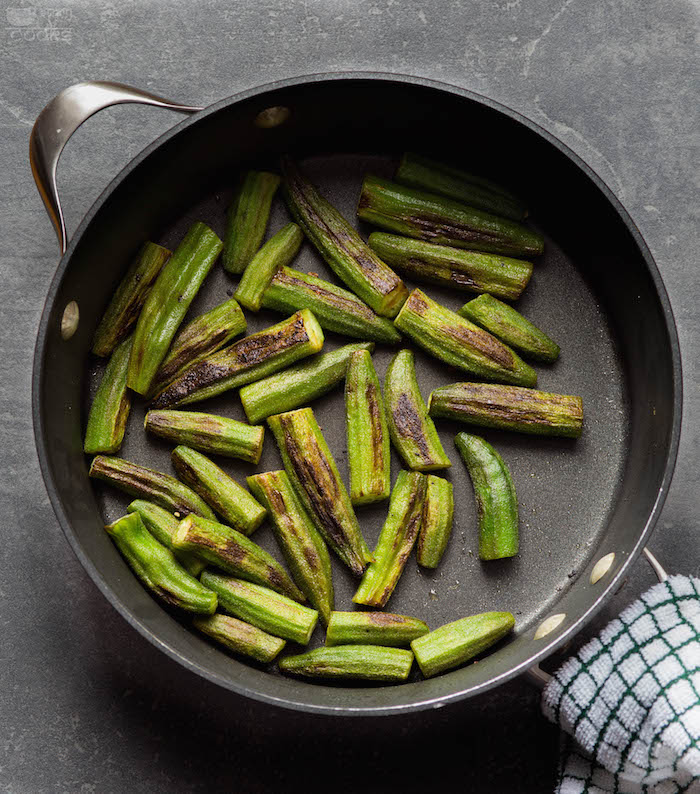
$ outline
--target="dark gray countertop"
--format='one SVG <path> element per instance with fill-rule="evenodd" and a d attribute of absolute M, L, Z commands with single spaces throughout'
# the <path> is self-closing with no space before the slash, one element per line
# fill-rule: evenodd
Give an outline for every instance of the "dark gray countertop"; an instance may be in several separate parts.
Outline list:
<path fill-rule="evenodd" d="M 536 691 L 517 680 L 476 700 L 412 718 L 341 723 L 278 712 L 250 704 L 195 677 L 158 652 L 126 624 L 96 590 L 64 540 L 45 494 L 34 450 L 29 398 L 32 350 L 40 313 L 57 257 L 55 238 L 31 179 L 27 156 L 28 131 L 41 107 L 63 87 L 84 79 L 112 79 L 148 88 L 180 101 L 204 104 L 260 83 L 303 73 L 356 69 L 411 73 L 458 84 L 491 97 L 528 116 L 563 140 L 598 172 L 627 207 L 655 257 L 669 291 L 681 338 L 685 384 L 685 419 L 675 479 L 651 546 L 670 571 L 700 574 L 700 312 L 694 184 L 698 145 L 697 3 L 675 0 L 565 0 L 420 3 L 416 0 L 294 0 L 118 3 L 61 1 L 52 10 L 15 0 L 17 7 L 6 7 L 2 30 L 0 104 L 3 237 L 0 354 L 0 434 L 2 523 L 0 599 L 0 790 L 14 794 L 197 791 L 406 791 L 442 790 L 454 781 L 472 792 L 551 791 L 557 763 L 557 732 L 539 716 Z M 68 146 L 58 175 L 71 230 L 115 173 L 174 121 L 173 116 L 135 107 L 119 107 L 90 120 Z M 597 627 L 655 580 L 647 566 L 639 561 L 625 586 L 596 623 Z"/>

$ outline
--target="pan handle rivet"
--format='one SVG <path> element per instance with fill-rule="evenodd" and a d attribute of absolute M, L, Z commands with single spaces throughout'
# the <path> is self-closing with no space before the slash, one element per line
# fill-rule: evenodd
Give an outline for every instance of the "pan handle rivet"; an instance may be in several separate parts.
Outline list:
<path fill-rule="evenodd" d="M 590 579 L 591 584 L 595 584 L 606 574 L 613 564 L 615 557 L 615 553 L 611 552 L 599 559 L 595 564 L 591 572 Z"/>
<path fill-rule="evenodd" d="M 264 129 L 268 129 L 276 127 L 286 122 L 290 115 L 290 109 L 285 106 L 274 106 L 266 109 L 257 114 L 254 122 L 256 126 Z"/>
<path fill-rule="evenodd" d="M 77 302 L 73 300 L 67 304 L 62 315 L 60 329 L 63 340 L 68 340 L 74 335 L 77 330 L 79 322 L 79 308 Z"/>
<path fill-rule="evenodd" d="M 534 635 L 534 639 L 538 640 L 546 636 L 556 629 L 564 620 L 566 617 L 566 613 L 559 613 L 546 618 L 538 627 Z"/>

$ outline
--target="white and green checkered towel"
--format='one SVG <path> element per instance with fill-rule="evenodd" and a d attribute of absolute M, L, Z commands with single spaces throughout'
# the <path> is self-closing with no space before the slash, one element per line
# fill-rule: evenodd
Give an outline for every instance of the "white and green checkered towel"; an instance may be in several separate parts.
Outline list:
<path fill-rule="evenodd" d="M 669 794 L 700 792 L 700 580 L 683 576 L 674 576 L 647 591 L 555 673 L 543 692 L 543 713 L 566 732 L 557 794 Z"/>

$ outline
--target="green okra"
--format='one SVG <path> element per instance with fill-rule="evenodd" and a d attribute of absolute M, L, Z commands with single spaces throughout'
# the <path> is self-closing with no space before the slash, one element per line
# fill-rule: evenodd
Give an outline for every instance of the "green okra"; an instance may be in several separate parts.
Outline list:
<path fill-rule="evenodd" d="M 419 472 L 400 471 L 391 495 L 388 515 L 381 532 L 374 554 L 375 560 L 370 563 L 352 600 L 356 603 L 376 607 L 384 607 L 394 590 L 416 541 L 420 530 L 427 480 L 426 475 Z"/>
<path fill-rule="evenodd" d="M 487 292 L 502 298 L 514 300 L 520 296 L 530 280 L 533 270 L 532 264 L 524 260 L 500 255 L 461 249 L 381 232 L 372 232 L 369 237 L 369 245 L 385 261 L 400 272 L 416 281 L 440 285 L 455 290 L 479 293 Z"/>
<path fill-rule="evenodd" d="M 262 663 L 268 663 L 274 660 L 286 644 L 285 640 L 273 636 L 247 623 L 226 615 L 217 614 L 206 618 L 194 618 L 193 623 L 194 627 L 234 653 L 248 657 Z"/>
<path fill-rule="evenodd" d="M 248 486 L 259 502 L 265 506 L 272 520 L 274 533 L 294 580 L 313 606 L 319 612 L 323 622 L 327 624 L 334 605 L 334 591 L 329 553 L 323 540 L 317 531 L 295 492 L 286 472 L 280 470 L 253 475 L 247 478 Z"/>
<path fill-rule="evenodd" d="M 303 233 L 298 225 L 290 222 L 264 244 L 251 260 L 244 271 L 234 296 L 244 307 L 252 311 L 258 311 L 261 306 L 263 295 L 274 275 L 280 268 L 288 265 L 297 254 L 303 239 Z M 305 308 L 297 305 L 296 309 Z"/>
<path fill-rule="evenodd" d="M 264 441 L 264 427 L 254 427 L 243 422 L 212 414 L 174 410 L 148 411 L 144 421 L 145 430 L 155 435 L 181 445 L 193 448 L 203 452 L 236 458 L 255 464 L 259 463 Z"/>
<path fill-rule="evenodd" d="M 391 440 L 408 468 L 420 471 L 431 471 L 451 467 L 451 462 L 447 456 L 441 443 L 436 429 L 421 395 L 416 376 L 413 352 L 405 349 L 400 351 L 392 358 L 385 375 L 384 394 L 386 405 L 386 413 Z"/>
<path fill-rule="evenodd" d="M 117 457 L 97 455 L 93 458 L 89 471 L 89 476 L 108 483 L 132 496 L 155 502 L 159 506 L 183 516 L 193 513 L 213 520 L 216 516 L 200 496 L 180 481 L 169 475 Z"/>
<path fill-rule="evenodd" d="M 363 537 L 349 497 L 329 449 L 311 409 L 305 408 L 269 417 L 267 421 L 279 446 L 285 469 L 297 493 L 319 532 L 328 544 L 355 575 L 361 575 L 372 556 Z"/>
<path fill-rule="evenodd" d="M 267 172 L 247 171 L 242 177 L 237 187 L 228 213 L 222 258 L 224 269 L 233 274 L 241 273 L 250 262 L 262 243 L 268 223 L 272 201 L 280 182 L 279 176 Z"/>
<path fill-rule="evenodd" d="M 362 645 L 397 646 L 409 646 L 411 641 L 429 632 L 429 628 L 425 622 L 417 618 L 403 615 L 381 612 L 349 612 L 335 611 L 331 615 L 326 634 L 326 646 L 333 646 L 353 644 Z"/>
<path fill-rule="evenodd" d="M 92 350 L 94 354 L 104 357 L 109 356 L 117 346 L 129 333 L 136 322 L 142 307 L 155 280 L 171 253 L 168 249 L 148 241 L 141 248 L 138 255 L 120 283 L 94 335 Z"/>
<path fill-rule="evenodd" d="M 182 329 L 175 338 L 152 383 L 149 394 L 157 394 L 186 370 L 203 359 L 219 350 L 235 337 L 245 332 L 247 323 L 242 311 L 236 300 L 232 299 L 222 303 L 210 311 L 198 317 Z"/>
<path fill-rule="evenodd" d="M 560 347 L 542 331 L 513 308 L 489 294 L 484 294 L 464 305 L 457 313 L 485 329 L 504 342 L 520 352 L 526 357 L 551 363 L 559 357 Z"/>
<path fill-rule="evenodd" d="M 400 340 L 400 335 L 390 320 L 377 314 L 366 304 L 351 292 L 314 275 L 300 272 L 289 267 L 283 267 L 277 271 L 262 296 L 262 307 L 285 313 L 305 308 L 311 309 L 324 330 L 330 331 L 349 337 L 392 344 Z"/>
<path fill-rule="evenodd" d="M 581 436 L 583 424 L 583 407 L 581 397 L 544 392 L 539 390 L 500 385 L 462 382 L 438 388 L 431 393 L 429 401 L 430 416 L 451 419 L 478 426 L 508 430 L 535 435 L 577 438 Z"/>
<path fill-rule="evenodd" d="M 403 156 L 395 176 L 396 182 L 432 193 L 442 195 L 481 210 L 517 221 L 522 220 L 527 214 L 524 204 L 501 187 L 490 181 L 425 157 L 407 151 Z"/>
<path fill-rule="evenodd" d="M 161 271 L 147 297 L 136 324 L 127 380 L 128 386 L 139 394 L 149 395 L 156 374 L 181 323 L 192 301 L 221 251 L 222 243 L 216 234 L 205 224 L 196 221 L 190 228 L 170 259 Z"/>
<path fill-rule="evenodd" d="M 417 561 L 419 565 L 429 568 L 437 568 L 445 550 L 452 531 L 454 504 L 452 483 L 443 478 L 432 475 L 428 475 L 421 527 L 417 543 Z"/>
<path fill-rule="evenodd" d="M 120 343 L 111 355 L 90 408 L 84 442 L 84 452 L 88 454 L 117 452 L 122 443 L 131 406 L 131 396 L 127 389 L 126 380 L 132 341 L 130 337 Z"/>
<path fill-rule="evenodd" d="M 380 316 L 394 317 L 409 293 L 402 281 L 368 246 L 358 233 L 333 206 L 320 195 L 313 185 L 302 176 L 296 166 L 287 157 L 282 160 L 285 195 L 290 212 L 330 267 L 341 280 Z"/>
<path fill-rule="evenodd" d="M 542 254 L 545 243 L 541 235 L 525 226 L 508 219 L 497 216 L 441 196 L 401 185 L 369 174 L 364 179 L 357 212 L 359 218 L 399 234 L 457 247 L 516 256 L 528 256 Z"/>
<path fill-rule="evenodd" d="M 519 548 L 519 517 L 517 497 L 514 484 L 508 468 L 500 455 L 490 444 L 480 437 L 461 432 L 455 437 L 455 443 L 470 475 L 476 500 L 479 528 L 479 557 L 483 560 L 492 560 L 516 556 Z"/>
<path fill-rule="evenodd" d="M 104 527 L 134 572 L 146 587 L 165 602 L 190 612 L 210 614 L 215 612 L 217 605 L 217 597 L 215 593 L 202 584 L 182 567 L 171 550 L 160 543 L 146 530 L 138 513 L 131 513 Z"/>
<path fill-rule="evenodd" d="M 345 679 L 384 682 L 398 682 L 407 680 L 413 661 L 413 653 L 405 649 L 370 645 L 344 645 L 336 647 L 323 647 L 301 654 L 282 658 L 279 662 L 279 668 L 282 672 L 304 677 L 317 678 Z"/>
<path fill-rule="evenodd" d="M 345 398 L 348 463 L 350 478 L 350 498 L 353 505 L 372 503 L 388 498 L 391 490 L 390 473 L 390 438 L 380 386 L 369 350 L 358 350 L 350 356 L 345 385 Z"/>
<path fill-rule="evenodd" d="M 357 350 L 373 350 L 373 343 L 357 343 L 347 345 L 327 353 L 322 353 L 295 366 L 243 387 L 238 394 L 249 422 L 257 423 L 272 415 L 295 409 L 306 404 L 328 392 L 345 377 L 351 355 Z"/>
<path fill-rule="evenodd" d="M 153 408 L 166 408 L 200 401 L 263 378 L 321 350 L 324 339 L 322 329 L 312 313 L 303 309 L 277 324 L 246 337 L 202 360 L 186 371 L 153 400 Z"/>
<path fill-rule="evenodd" d="M 176 447 L 171 453 L 172 463 L 180 479 L 188 485 L 233 527 L 247 535 L 251 534 L 262 522 L 267 512 L 245 488 L 203 454 L 183 445 Z"/>
<path fill-rule="evenodd" d="M 427 678 L 457 667 L 484 651 L 508 634 L 514 626 L 515 622 L 514 616 L 508 612 L 487 612 L 453 621 L 411 642 L 411 647 L 423 675 Z"/>
<path fill-rule="evenodd" d="M 305 601 L 305 596 L 296 586 L 282 566 L 271 555 L 240 532 L 228 526 L 196 516 L 189 516 L 180 522 L 172 540 L 175 549 L 195 554 L 228 574 L 269 588 L 297 601 Z"/>
<path fill-rule="evenodd" d="M 512 350 L 489 333 L 437 303 L 420 290 L 414 289 L 395 321 L 397 327 L 417 344 L 436 358 L 484 379 L 521 386 L 534 387 L 537 382 L 537 373 Z"/>
<path fill-rule="evenodd" d="M 138 513 L 145 527 L 160 543 L 173 551 L 180 564 L 193 576 L 198 577 L 206 566 L 205 562 L 194 555 L 184 552 L 174 550 L 172 539 L 180 521 L 165 509 L 154 503 L 146 500 L 136 499 L 127 506 L 128 513 Z"/>
<path fill-rule="evenodd" d="M 308 644 L 318 620 L 318 612 L 266 587 L 235 578 L 204 571 L 201 576 L 202 583 L 217 594 L 220 608 L 230 614 L 272 635 L 304 645 Z"/>

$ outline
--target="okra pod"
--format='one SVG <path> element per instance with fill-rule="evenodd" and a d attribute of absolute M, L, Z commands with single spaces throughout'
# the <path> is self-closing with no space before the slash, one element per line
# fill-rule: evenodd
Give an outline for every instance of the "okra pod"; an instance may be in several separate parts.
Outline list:
<path fill-rule="evenodd" d="M 485 329 L 504 342 L 520 352 L 526 357 L 551 363 L 559 357 L 560 347 L 541 330 L 513 308 L 489 294 L 484 294 L 464 305 L 457 313 Z"/>
<path fill-rule="evenodd" d="M 522 220 L 526 214 L 526 208 L 521 202 L 501 187 L 490 181 L 413 153 L 407 152 L 403 157 L 395 176 L 396 181 L 405 185 L 448 197 L 481 210 L 517 221 Z"/>
<path fill-rule="evenodd" d="M 359 218 L 399 234 L 457 247 L 516 256 L 528 256 L 542 254 L 545 243 L 541 235 L 525 226 L 508 219 L 497 216 L 441 196 L 407 187 L 369 174 L 363 182 L 357 213 Z"/>
<path fill-rule="evenodd" d="M 350 356 L 345 386 L 346 428 L 347 432 L 348 462 L 350 477 L 350 498 L 353 505 L 372 503 L 388 498 L 391 490 L 390 475 L 390 437 L 379 383 L 369 350 L 358 350 Z"/>
<path fill-rule="evenodd" d="M 334 611 L 331 616 L 326 633 L 326 646 L 333 646 L 353 644 L 362 645 L 397 646 L 409 646 L 411 641 L 429 632 L 429 628 L 425 622 L 417 618 L 403 615 L 381 612 L 348 612 Z"/>
<path fill-rule="evenodd" d="M 422 348 L 436 358 L 484 379 L 521 386 L 534 387 L 537 382 L 537 375 L 534 369 L 520 359 L 514 351 L 491 334 L 434 301 L 421 291 L 417 289 L 412 292 L 395 321 L 397 327 Z"/>
<path fill-rule="evenodd" d="M 382 529 L 374 554 L 374 562 L 370 563 L 352 600 L 356 603 L 376 607 L 384 607 L 394 590 L 417 538 L 420 530 L 427 479 L 426 475 L 419 472 L 400 471 L 391 495 L 388 516 Z"/>
<path fill-rule="evenodd" d="M 457 667 L 484 651 L 508 634 L 514 626 L 515 622 L 514 616 L 508 612 L 487 612 L 453 621 L 411 642 L 411 647 L 423 675 L 427 678 Z"/>
<path fill-rule="evenodd" d="M 303 233 L 298 225 L 290 222 L 264 244 L 251 260 L 244 271 L 234 296 L 244 307 L 252 311 L 259 311 L 264 293 L 278 269 L 289 264 L 297 254 L 303 239 Z"/>
<path fill-rule="evenodd" d="M 473 485 L 477 508 L 479 528 L 479 557 L 483 560 L 492 560 L 516 556 L 519 548 L 519 518 L 517 497 L 514 484 L 508 468 L 500 455 L 490 444 L 480 437 L 461 432 L 455 437 L 455 443 L 468 470 Z"/>
<path fill-rule="evenodd" d="M 262 307 L 284 313 L 306 308 L 312 311 L 324 330 L 331 331 L 349 337 L 392 344 L 400 340 L 400 335 L 390 320 L 377 314 L 359 298 L 349 291 L 316 276 L 298 271 L 285 266 L 277 271 L 262 296 Z"/>
<path fill-rule="evenodd" d="M 359 234 L 332 205 L 321 196 L 312 184 L 301 175 L 297 168 L 288 158 L 284 158 L 282 164 L 285 194 L 290 212 L 330 267 L 342 281 L 380 316 L 394 317 L 409 293 L 400 278 L 372 251 Z"/>
<path fill-rule="evenodd" d="M 215 593 L 202 584 L 183 568 L 170 550 L 156 540 L 145 528 L 138 513 L 130 513 L 104 528 L 114 541 L 120 552 L 134 572 L 146 587 L 165 602 L 190 612 L 212 614 L 216 610 L 217 598 Z"/>
<path fill-rule="evenodd" d="M 294 580 L 313 606 L 319 612 L 323 622 L 327 624 L 334 605 L 334 591 L 329 553 L 323 540 L 302 505 L 286 473 L 280 470 L 248 476 L 247 482 L 251 491 L 267 510 L 272 520 L 274 533 Z"/>
<path fill-rule="evenodd" d="M 445 550 L 452 531 L 454 505 L 452 484 L 443 478 L 432 475 L 428 475 L 421 527 L 417 543 L 417 561 L 419 565 L 428 568 L 437 568 Z"/>
<path fill-rule="evenodd" d="M 431 416 L 456 420 L 477 426 L 510 430 L 527 434 L 576 438 L 581 436 L 583 424 L 583 407 L 581 397 L 549 393 L 532 389 L 498 385 L 465 382 L 453 384 L 436 389 L 430 394 L 429 411 Z"/>
<path fill-rule="evenodd" d="M 242 404 L 249 422 L 257 423 L 272 415 L 295 409 L 306 404 L 328 392 L 345 377 L 351 355 L 357 350 L 373 350 L 373 343 L 358 343 L 341 347 L 328 353 L 322 353 L 302 363 L 242 388 L 239 393 Z"/>
<path fill-rule="evenodd" d="M 324 339 L 322 329 L 312 313 L 307 310 L 302 310 L 283 321 L 266 329 L 250 335 L 204 359 L 186 371 L 154 399 L 153 408 L 164 408 L 201 401 L 229 390 L 260 379 L 291 365 L 298 360 L 317 352 L 322 348 Z"/>
<path fill-rule="evenodd" d="M 361 575 L 372 556 L 363 537 L 348 495 L 328 446 L 315 419 L 312 409 L 304 408 L 298 410 L 269 417 L 267 421 L 279 446 L 285 469 L 297 493 L 322 537 L 355 575 Z"/>
<path fill-rule="evenodd" d="M 98 356 L 107 357 L 114 351 L 117 346 L 129 333 L 136 322 L 142 307 L 155 280 L 171 253 L 168 249 L 148 241 L 141 248 L 138 255 L 126 273 L 110 302 L 104 315 L 95 333 L 93 341 L 92 352 Z"/>
<path fill-rule="evenodd" d="M 217 594 L 220 608 L 237 618 L 253 625 L 272 635 L 304 645 L 308 644 L 318 620 L 318 612 L 268 588 L 238 579 L 204 571 L 201 577 L 202 583 Z"/>
<path fill-rule="evenodd" d="M 388 426 L 392 443 L 399 453 L 407 467 L 413 470 L 430 471 L 451 467 L 451 462 L 447 456 L 441 443 L 436 429 L 421 395 L 416 376 L 413 353 L 408 350 L 401 350 L 392 359 L 386 371 L 384 389 Z"/>
<path fill-rule="evenodd" d="M 127 373 L 133 338 L 130 337 L 120 343 L 111 355 L 90 408 L 84 443 L 84 453 L 91 454 L 102 452 L 113 453 L 118 451 L 122 443 L 131 406 L 131 397 L 126 384 Z"/>
<path fill-rule="evenodd" d="M 185 446 L 177 446 L 171 453 L 172 462 L 179 478 L 196 492 L 220 515 L 233 527 L 247 535 L 251 534 L 262 522 L 266 514 L 265 510 L 246 489 L 203 454 Z"/>
<path fill-rule="evenodd" d="M 413 661 L 413 653 L 405 649 L 367 645 L 344 645 L 337 647 L 323 647 L 301 654 L 282 658 L 279 662 L 279 668 L 282 672 L 305 677 L 388 682 L 398 682 L 407 680 Z"/>
<path fill-rule="evenodd" d="M 272 201 L 280 182 L 279 176 L 268 172 L 248 171 L 242 177 L 237 187 L 228 213 L 222 258 L 224 269 L 233 274 L 241 273 L 250 262 L 262 243 L 268 223 Z"/>
<path fill-rule="evenodd" d="M 145 430 L 155 435 L 178 444 L 196 449 L 202 452 L 237 458 L 255 464 L 259 462 L 263 447 L 264 427 L 254 427 L 248 424 L 213 414 L 175 410 L 154 410 L 147 412 L 144 423 Z"/>
<path fill-rule="evenodd" d="M 305 601 L 305 596 L 292 581 L 281 565 L 267 552 L 237 530 L 222 524 L 195 516 L 189 516 L 180 522 L 172 540 L 175 549 L 195 554 L 228 574 L 269 588 L 297 601 Z"/>
<path fill-rule="evenodd" d="M 183 516 L 193 513 L 213 520 L 215 516 L 211 509 L 194 491 L 178 480 L 171 476 L 117 457 L 99 455 L 94 457 L 89 470 L 89 476 L 108 483 L 132 496 L 155 502 L 166 509 Z"/>
<path fill-rule="evenodd" d="M 194 618 L 193 623 L 194 627 L 234 653 L 248 657 L 262 663 L 268 663 L 274 660 L 286 644 L 285 640 L 273 636 L 249 624 L 227 615 L 217 614 L 206 618 Z"/>
<path fill-rule="evenodd" d="M 383 260 L 413 280 L 440 285 L 455 290 L 479 293 L 487 292 L 502 298 L 513 300 L 519 297 L 529 282 L 533 271 L 533 265 L 525 260 L 499 255 L 466 250 L 381 232 L 373 232 L 369 237 L 369 244 Z"/>
<path fill-rule="evenodd" d="M 192 301 L 221 251 L 222 243 L 216 234 L 205 224 L 196 221 L 190 228 L 170 259 L 161 271 L 146 299 L 136 324 L 127 380 L 129 387 L 143 396 L 149 394 L 155 376 L 168 351 L 170 345 Z"/>

